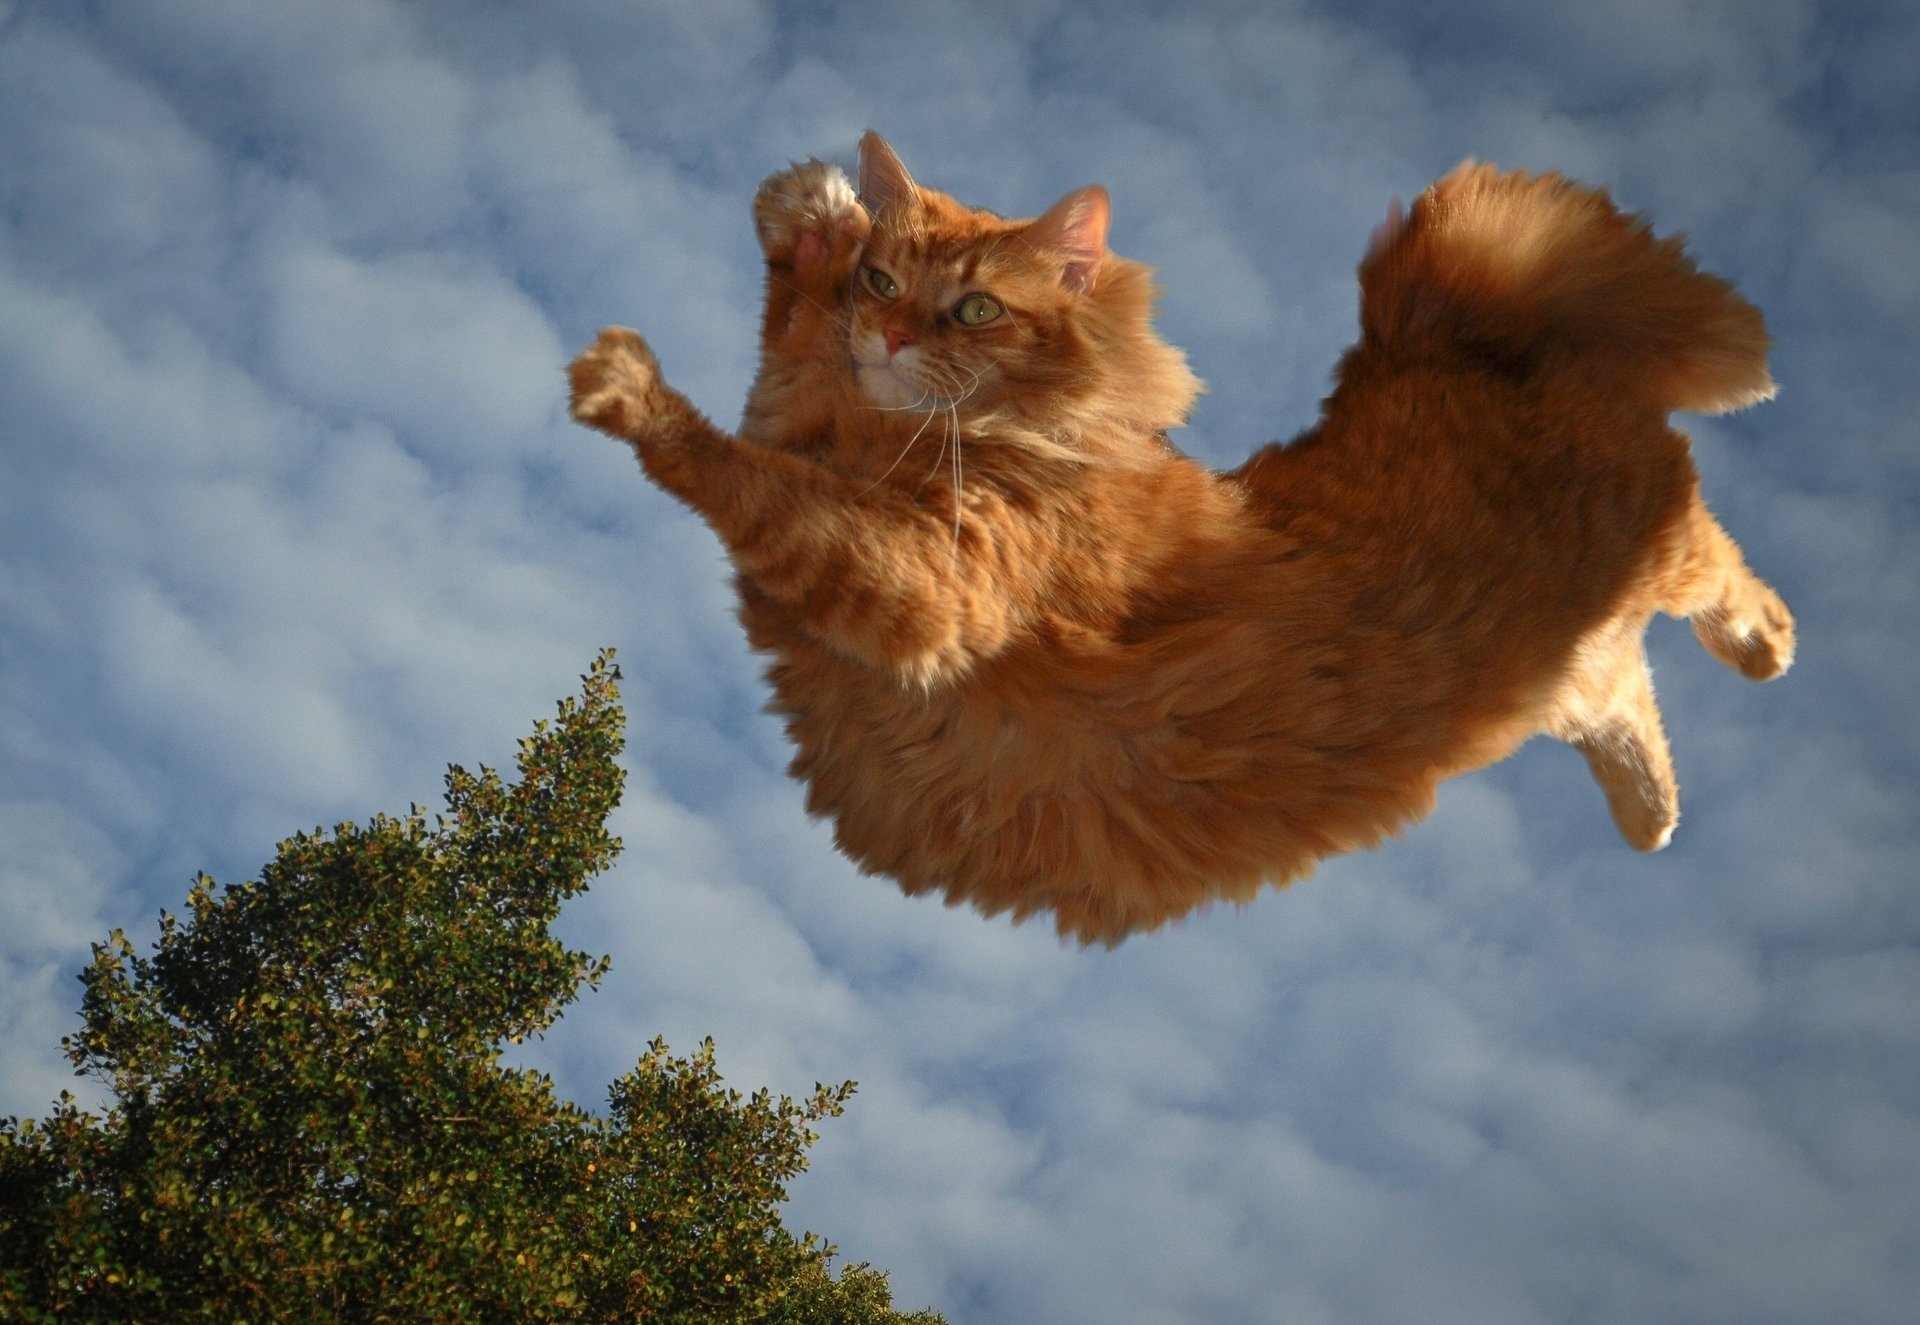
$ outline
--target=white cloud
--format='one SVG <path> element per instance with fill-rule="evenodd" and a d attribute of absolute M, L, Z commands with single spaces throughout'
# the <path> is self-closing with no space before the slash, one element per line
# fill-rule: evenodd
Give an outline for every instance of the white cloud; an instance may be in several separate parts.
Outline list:
<path fill-rule="evenodd" d="M 0 196 L 15 219 L 6 238 L 63 276 L 77 275 L 81 262 L 114 262 L 131 275 L 142 262 L 177 260 L 183 251 L 210 241 L 219 219 L 208 203 L 219 194 L 220 170 L 213 154 L 184 127 L 173 107 L 149 88 L 122 76 L 80 41 L 23 23 L 0 47 L 0 82 L 7 102 L 36 112 L 9 116 L 9 131 L 0 138 Z"/>
<path fill-rule="evenodd" d="M 1912 33 L 1892 18 L 1855 30 L 1805 4 L 1428 7 L 904 7 L 858 15 L 768 5 L 503 7 L 354 2 L 0 12 L 0 21 L 0 802 L 0 1110 L 37 1111 L 71 1075 L 59 1054 L 88 940 L 176 904 L 194 867 L 239 878 L 291 829 L 431 799 L 445 761 L 497 763 L 603 643 L 620 645 L 631 718 L 625 861 L 562 919 L 570 941 L 615 956 L 609 981 L 528 1052 L 588 1102 L 661 1031 L 683 1052 L 711 1032 L 730 1081 L 802 1094 L 816 1079 L 864 1082 L 796 1189 L 795 1218 L 892 1271 L 897 1294 L 973 1321 L 1904 1320 L 1913 1297 L 1920 1083 L 1913 1077 L 1919 724 L 1911 687 L 1920 558 L 1904 495 L 1915 470 L 1913 118 L 1899 116 Z M 1382 851 L 1329 864 L 1316 879 L 1102 953 L 916 898 L 856 872 L 804 816 L 709 533 L 644 482 L 626 451 L 563 422 L 559 366 L 603 322 L 636 324 L 703 408 L 730 419 L 751 373 L 759 280 L 746 204 L 759 177 L 794 155 L 839 154 L 869 125 L 889 135 L 924 179 L 1013 214 L 1096 178 L 1115 192 L 1117 241 L 1169 282 L 1166 324 L 1212 384 L 1189 441 L 1224 462 L 1306 421 L 1353 323 L 1352 266 L 1386 203 L 1469 153 L 1608 180 L 1766 303 L 1787 393 L 1779 404 L 1694 430 L 1711 501 L 1802 614 L 1801 660 L 1787 680 L 1755 688 L 1712 663 L 1670 622 L 1651 643 L 1688 804 L 1675 846 L 1650 859 L 1623 850 L 1577 757 L 1547 745 L 1445 789 L 1434 817 Z"/>
<path fill-rule="evenodd" d="M 525 296 L 491 272 L 470 270 L 427 255 L 404 255 L 363 262 L 334 252 L 292 252 L 269 278 L 268 349 L 278 377 L 303 405 L 353 419 L 376 419 L 412 444 L 432 449 L 436 463 L 455 470 L 510 455 L 556 413 L 556 387 L 566 355 L 544 316 Z"/>
<path fill-rule="evenodd" d="M 160 320 L 119 328 L 78 293 L 49 290 L 0 261 L 0 377 L 21 402 L 5 424 L 17 462 L 45 470 L 79 464 L 114 478 L 136 472 L 146 476 L 182 471 L 204 475 L 258 471 L 284 465 L 302 441 L 299 419 L 277 409 L 247 377 L 216 357 L 186 328 Z"/>
<path fill-rule="evenodd" d="M 464 210 L 461 149 L 472 105 L 481 90 L 445 60 L 419 50 L 421 39 L 409 8 L 375 0 L 295 0 L 266 7 L 222 1 L 189 9 L 159 10 L 133 2 L 104 5 L 98 34 L 124 61 L 155 71 L 199 132 L 220 141 L 235 165 L 309 183 L 342 224 L 365 236 L 404 237 L 438 232 Z"/>
<path fill-rule="evenodd" d="M 739 200 L 759 179 L 741 177 L 727 194 L 679 169 L 656 145 L 624 142 L 612 113 L 587 102 L 576 71 L 549 57 L 498 82 L 479 119 L 470 151 L 474 186 L 507 227 L 512 259 L 528 284 L 555 300 L 570 334 L 582 345 L 601 324 L 637 324 L 653 336 L 676 385 L 723 420 L 735 418 L 753 365 L 752 322 L 727 313 L 758 298 L 758 279 L 742 266 L 754 252 L 751 227 Z"/>
<path fill-rule="evenodd" d="M 126 863 L 110 841 L 85 816 L 54 799 L 0 799 L 0 1017 L 24 1053 L 10 1045 L 3 1058 L 9 1069 L 0 1073 L 0 1115 L 36 1116 L 64 1089 L 91 1105 L 99 1096 L 90 1081 L 75 1079 L 59 1050 L 60 1037 L 72 1033 L 80 993 L 73 955 L 132 917 L 109 919 L 110 882 L 122 873 Z"/>

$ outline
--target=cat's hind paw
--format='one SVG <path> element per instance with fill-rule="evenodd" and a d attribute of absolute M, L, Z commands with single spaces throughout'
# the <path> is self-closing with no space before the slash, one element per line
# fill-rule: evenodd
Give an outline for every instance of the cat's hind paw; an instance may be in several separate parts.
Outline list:
<path fill-rule="evenodd" d="M 1770 680 L 1785 673 L 1792 666 L 1797 642 L 1794 616 L 1776 591 L 1758 581 L 1737 613 L 1724 606 L 1694 615 L 1694 629 L 1702 645 L 1724 664 L 1755 681 Z"/>
<path fill-rule="evenodd" d="M 657 398 L 663 389 L 657 361 L 648 345 L 638 333 L 622 327 L 608 327 L 569 367 L 572 416 L 576 421 L 609 434 L 631 440 L 639 439 L 657 410 Z"/>
<path fill-rule="evenodd" d="M 770 265 L 836 274 L 843 268 L 850 269 L 871 230 L 871 220 L 844 173 L 833 164 L 810 159 L 771 176 L 762 183 L 752 206 L 760 243 Z"/>

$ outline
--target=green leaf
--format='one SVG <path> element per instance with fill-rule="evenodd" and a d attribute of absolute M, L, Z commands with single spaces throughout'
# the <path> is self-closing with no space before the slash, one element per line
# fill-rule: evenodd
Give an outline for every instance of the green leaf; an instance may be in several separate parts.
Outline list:
<path fill-rule="evenodd" d="M 779 1221 L 785 1182 L 804 1167 L 812 1120 L 838 1113 L 853 1084 L 819 1088 L 807 1103 L 726 1089 L 710 1039 L 683 1060 L 657 1038 L 596 1115 L 557 1098 L 548 1075 L 499 1063 L 498 1047 L 547 1028 L 610 959 L 567 950 L 549 929 L 561 906 L 615 860 L 620 844 L 605 829 L 622 787 L 618 673 L 609 651 L 583 675 L 581 692 L 521 743 L 517 783 L 449 768 L 445 811 L 430 828 L 422 811 L 289 836 L 255 879 L 226 887 L 197 875 L 181 917 L 165 916 L 150 958 L 114 929 L 83 972 L 82 1031 L 65 1040 L 74 1066 L 105 1081 L 115 1102 L 103 1116 L 83 1112 L 65 1095 L 47 1120 L 0 1121 L 0 1320 L 579 1320 L 852 1322 L 935 1321 L 892 1314 L 881 1277 L 856 1267 L 833 1279 L 816 1240 L 791 1236 Z"/>

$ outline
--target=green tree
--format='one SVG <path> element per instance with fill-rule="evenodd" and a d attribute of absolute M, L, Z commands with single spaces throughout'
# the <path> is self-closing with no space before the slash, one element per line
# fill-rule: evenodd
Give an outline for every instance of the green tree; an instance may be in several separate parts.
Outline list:
<path fill-rule="evenodd" d="M 501 1045 L 543 1032 L 609 962 L 563 946 L 550 931 L 560 907 L 618 854 L 605 820 L 620 798 L 623 721 L 610 653 L 519 749 L 517 781 L 450 768 L 445 811 L 430 825 L 422 811 L 290 838 L 257 879 L 225 888 L 201 875 L 181 917 L 162 913 L 158 945 L 144 958 L 115 930 L 83 973 L 83 1029 L 64 1043 L 70 1059 L 109 1087 L 113 1104 L 99 1117 L 64 1096 L 47 1119 L 0 1122 L 0 1319 L 12 1321 L 359 1321 L 936 1322 L 892 1311 L 883 1276 L 858 1265 L 832 1275 L 830 1246 L 785 1231 L 778 1209 L 822 1118 L 839 1114 L 854 1084 L 819 1088 L 804 1102 L 723 1088 L 710 1042 L 678 1059 L 657 1039 L 596 1115 L 556 1097 L 548 1076 L 501 1064 Z"/>

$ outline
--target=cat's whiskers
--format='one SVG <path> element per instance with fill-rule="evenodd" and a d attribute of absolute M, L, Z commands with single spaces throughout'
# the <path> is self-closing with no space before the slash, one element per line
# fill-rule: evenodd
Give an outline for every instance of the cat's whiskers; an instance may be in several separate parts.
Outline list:
<path fill-rule="evenodd" d="M 881 485 L 898 467 L 918 441 L 937 413 L 935 409 L 928 409 L 919 427 L 896 457 L 895 461 L 871 484 L 856 494 L 856 498 L 863 497 Z"/>
<path fill-rule="evenodd" d="M 887 406 L 875 404 L 867 404 L 859 407 L 866 410 L 881 412 L 903 412 L 919 410 L 925 407 L 930 414 L 939 410 L 943 406 L 928 403 L 937 399 L 936 394 L 929 389 L 923 387 L 921 397 L 917 400 L 900 406 Z"/>
<path fill-rule="evenodd" d="M 921 396 L 909 404 L 894 406 L 867 404 L 863 408 L 879 412 L 925 412 L 921 423 L 887 469 L 855 497 L 866 495 L 887 480 L 916 445 L 935 416 L 942 419 L 941 444 L 932 467 L 921 481 L 921 488 L 945 467 L 951 475 L 954 508 L 951 554 L 957 558 L 964 511 L 964 462 L 962 451 L 965 431 L 960 419 L 959 408 L 977 394 L 983 384 L 986 367 L 970 370 L 963 383 L 960 371 L 939 365 L 920 363 L 912 377 L 894 373 L 910 385 L 920 387 Z"/>
<path fill-rule="evenodd" d="M 840 318 L 845 316 L 845 310 L 836 310 L 820 302 L 798 285 L 784 278 L 775 277 L 782 286 L 830 318 Z"/>
<path fill-rule="evenodd" d="M 937 412 L 963 403 L 977 391 L 985 369 L 973 370 L 964 386 L 960 386 L 955 373 L 935 366 L 922 364 L 913 378 L 892 369 L 894 376 L 921 391 L 919 399 L 904 405 L 889 406 L 867 403 L 859 408 L 881 412 L 908 412 L 924 408 Z M 934 379 L 931 386 L 918 381 L 919 376 Z M 946 385 L 946 390 L 936 389 Z"/>
<path fill-rule="evenodd" d="M 964 464 L 962 455 L 964 432 L 959 416 L 959 407 L 979 391 L 985 372 L 984 368 L 973 370 L 964 385 L 959 384 L 956 373 L 951 370 L 928 366 L 929 375 L 952 380 L 953 387 L 944 393 L 944 405 L 937 407 L 945 413 L 945 426 L 941 454 L 929 476 L 940 468 L 940 460 L 945 459 L 949 439 L 952 449 L 950 472 L 952 477 L 954 505 L 952 555 L 957 558 L 960 533 L 964 509 Z"/>
<path fill-rule="evenodd" d="M 947 413 L 950 420 L 954 436 L 953 458 L 954 514 L 952 556 L 957 559 L 963 504 L 961 431 L 956 402 L 949 405 Z"/>
<path fill-rule="evenodd" d="M 943 427 L 941 434 L 941 446 L 936 458 L 934 466 L 929 470 L 919 486 L 923 488 L 941 469 L 945 463 L 950 436 L 947 430 Z M 936 412 L 929 412 L 929 420 L 936 416 Z"/>

